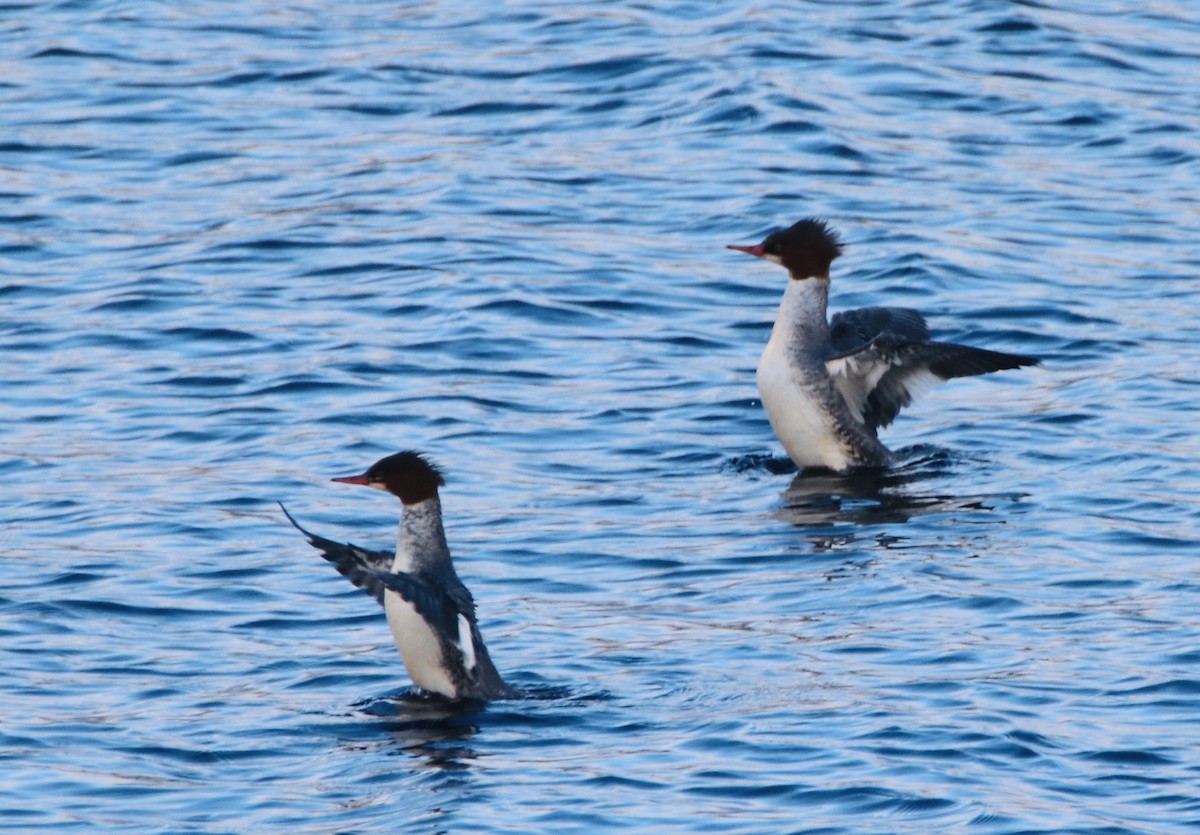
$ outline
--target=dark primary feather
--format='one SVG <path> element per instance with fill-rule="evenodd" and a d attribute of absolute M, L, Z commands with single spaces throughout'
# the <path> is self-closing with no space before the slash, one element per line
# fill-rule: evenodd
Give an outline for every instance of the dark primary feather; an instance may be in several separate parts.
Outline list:
<path fill-rule="evenodd" d="M 931 375 L 941 381 L 1038 364 L 1035 358 L 948 343 L 903 341 L 891 332 L 885 332 L 874 339 L 866 346 L 841 358 L 865 378 L 882 371 L 875 386 L 866 393 L 865 402 L 859 404 L 865 425 L 874 429 L 888 426 L 903 408 L 911 404 Z"/>
<path fill-rule="evenodd" d="M 349 543 L 339 543 L 314 534 L 302 527 L 280 502 L 281 509 L 290 523 L 305 536 L 311 545 L 320 551 L 325 559 L 333 564 L 340 574 L 346 577 L 356 586 L 374 598 L 380 605 L 384 605 L 384 592 L 387 587 L 375 573 L 391 567 L 394 557 L 394 552 L 380 550 L 374 551 L 363 549 Z"/>

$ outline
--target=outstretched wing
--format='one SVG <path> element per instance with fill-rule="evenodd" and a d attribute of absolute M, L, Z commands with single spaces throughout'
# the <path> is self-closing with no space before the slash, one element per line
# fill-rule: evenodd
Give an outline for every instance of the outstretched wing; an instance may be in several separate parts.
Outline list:
<path fill-rule="evenodd" d="M 392 553 L 383 551 L 368 551 L 352 544 L 342 544 L 317 535 L 303 528 L 280 502 L 281 509 L 291 524 L 305 536 L 340 573 L 383 605 L 385 591 L 392 591 L 409 603 L 421 617 L 435 626 L 441 634 L 454 635 L 460 630 L 458 619 L 464 613 L 469 616 L 467 634 L 474 622 L 474 603 L 468 590 L 460 584 L 447 590 L 439 590 L 429 583 L 411 574 L 392 572 L 378 565 L 385 560 L 390 565 Z M 470 653 L 473 657 L 474 645 L 469 641 L 463 655 Z"/>
<path fill-rule="evenodd" d="M 379 604 L 383 606 L 385 586 L 373 572 L 379 571 L 392 565 L 394 554 L 388 551 L 370 551 L 348 543 L 339 543 L 314 534 L 302 527 L 280 502 L 281 509 L 291 524 L 304 535 L 311 545 L 320 551 L 323 557 L 334 565 L 338 572 L 349 579 L 354 585 L 373 597 Z"/>
<path fill-rule="evenodd" d="M 872 430 L 891 424 L 899 411 L 945 380 L 1038 364 L 1035 358 L 948 343 L 924 342 L 912 343 L 891 332 L 883 332 L 862 348 L 830 358 L 825 365 L 851 411 Z"/>

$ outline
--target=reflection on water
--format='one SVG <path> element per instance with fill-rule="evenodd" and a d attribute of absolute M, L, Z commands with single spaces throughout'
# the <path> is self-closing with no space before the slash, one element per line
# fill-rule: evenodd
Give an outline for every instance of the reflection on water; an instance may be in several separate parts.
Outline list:
<path fill-rule="evenodd" d="M 950 453 L 930 448 L 911 448 L 901 453 L 901 461 L 891 468 L 861 470 L 843 474 L 810 468 L 796 473 L 782 497 L 783 506 L 773 514 L 777 519 L 799 526 L 816 526 L 838 523 L 869 525 L 906 522 L 913 517 L 948 510 L 992 510 L 988 502 L 1002 499 L 1013 501 L 1013 496 L 980 495 L 958 496 L 941 493 L 924 486 L 950 473 L 956 462 Z"/>
<path fill-rule="evenodd" d="M 483 728 L 517 724 L 524 726 L 537 722 L 547 725 L 570 723 L 569 715 L 588 704 L 607 701 L 612 696 L 602 691 L 588 691 L 537 682 L 519 689 L 522 695 L 516 698 L 488 702 L 450 701 L 439 695 L 423 693 L 409 686 L 392 694 L 371 699 L 354 705 L 354 710 L 371 719 L 371 725 L 356 732 L 356 737 L 375 736 L 381 731 L 387 733 L 397 749 L 420 760 L 427 767 L 448 770 L 467 770 L 478 758 L 478 752 L 468 744 Z M 530 715 L 530 703 L 539 704 L 538 719 Z"/>
<path fill-rule="evenodd" d="M 354 706 L 364 714 L 383 721 L 373 727 L 373 732 L 382 731 L 388 733 L 399 750 L 432 768 L 448 770 L 466 770 L 477 757 L 477 752 L 467 744 L 479 731 L 479 721 L 487 711 L 487 705 L 476 702 L 452 702 L 437 695 L 423 694 L 409 688 L 396 695 L 376 699 Z"/>

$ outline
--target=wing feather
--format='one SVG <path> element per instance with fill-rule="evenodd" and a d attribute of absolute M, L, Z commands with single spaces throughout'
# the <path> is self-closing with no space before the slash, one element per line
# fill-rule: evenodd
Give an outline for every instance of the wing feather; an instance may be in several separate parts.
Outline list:
<path fill-rule="evenodd" d="M 381 606 L 384 602 L 384 592 L 386 587 L 373 572 L 382 569 L 382 564 L 390 566 L 394 554 L 386 551 L 370 551 L 348 543 L 339 543 L 312 533 L 301 526 L 280 502 L 281 509 L 290 523 L 305 537 L 312 546 L 321 552 L 322 557 L 334 565 L 338 572 L 347 578 L 356 586 L 375 599 Z"/>
<path fill-rule="evenodd" d="M 871 429 L 889 426 L 901 410 L 942 382 L 951 379 L 1038 364 L 1036 358 L 947 343 L 904 341 L 894 333 L 885 332 L 876 336 L 866 345 L 857 350 L 830 358 L 826 364 L 836 386 L 852 412 Z"/>
<path fill-rule="evenodd" d="M 852 353 L 864 347 L 882 334 L 890 333 L 900 342 L 923 342 L 929 339 L 929 329 L 922 314 L 914 309 L 897 307 L 872 307 L 848 310 L 833 314 L 830 321 L 830 337 L 835 354 L 840 355 Z"/>

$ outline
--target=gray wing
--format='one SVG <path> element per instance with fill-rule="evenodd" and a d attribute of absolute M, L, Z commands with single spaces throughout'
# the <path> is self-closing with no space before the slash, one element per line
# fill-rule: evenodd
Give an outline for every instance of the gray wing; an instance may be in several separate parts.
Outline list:
<path fill-rule="evenodd" d="M 884 333 L 891 333 L 899 342 L 926 342 L 929 337 L 928 327 L 922 314 L 913 309 L 896 307 L 872 307 L 843 311 L 833 314 L 830 321 L 830 334 L 834 355 L 841 355 L 851 353 L 862 348 Z"/>
<path fill-rule="evenodd" d="M 332 563 L 339 573 L 346 577 L 356 586 L 374 598 L 379 604 L 383 606 L 385 586 L 373 572 L 389 567 L 393 563 L 394 553 L 387 551 L 370 551 L 348 543 L 339 543 L 314 534 L 303 528 L 280 502 L 281 509 L 290 523 L 303 534 L 311 545 L 320 551 L 324 559 Z"/>
<path fill-rule="evenodd" d="M 945 380 L 1038 364 L 1038 360 L 1027 356 L 1010 354 L 948 343 L 925 342 L 913 343 L 902 340 L 896 334 L 884 332 L 860 349 L 830 358 L 826 364 L 835 384 L 853 413 L 873 430 L 891 424 L 899 411 Z"/>

